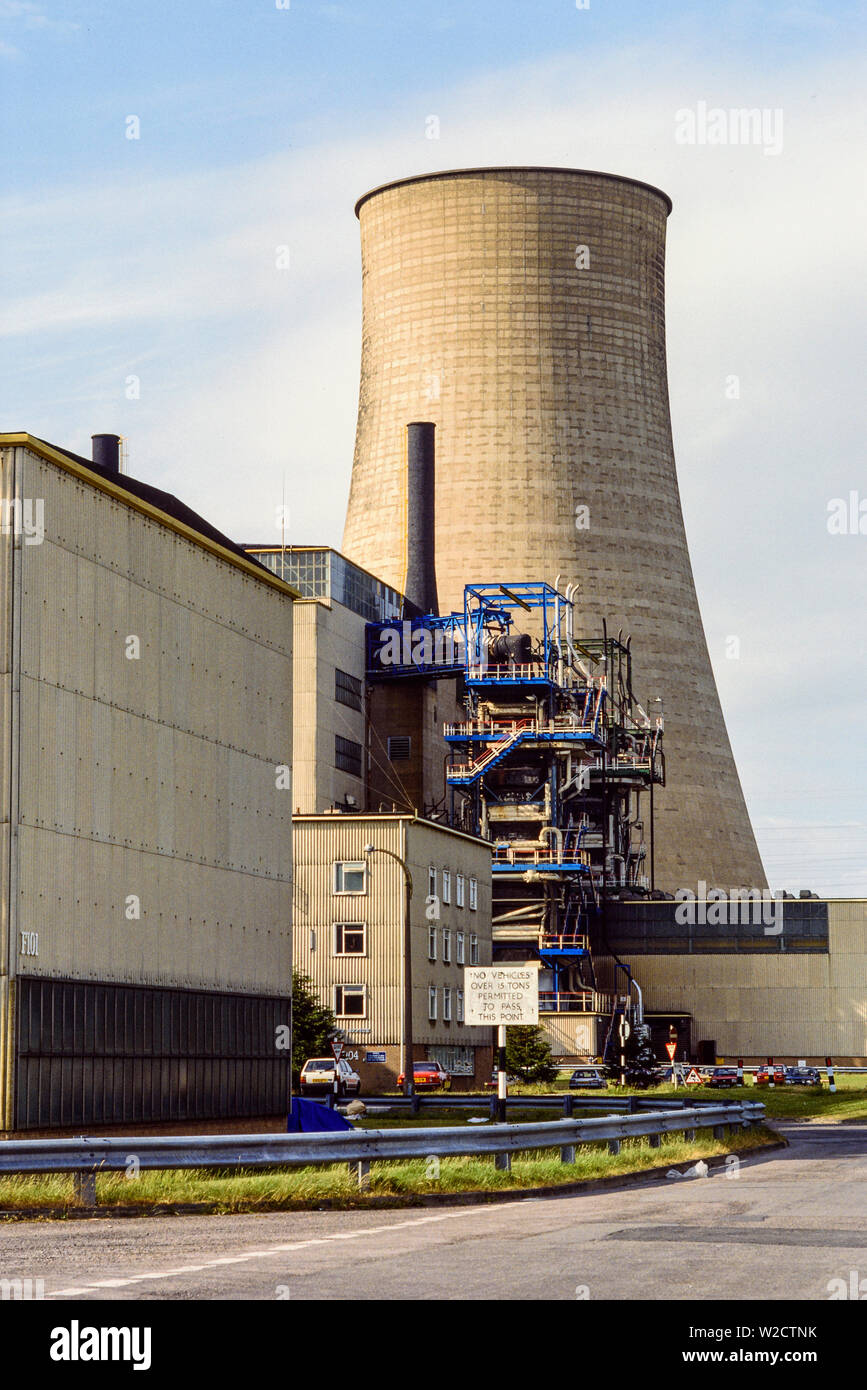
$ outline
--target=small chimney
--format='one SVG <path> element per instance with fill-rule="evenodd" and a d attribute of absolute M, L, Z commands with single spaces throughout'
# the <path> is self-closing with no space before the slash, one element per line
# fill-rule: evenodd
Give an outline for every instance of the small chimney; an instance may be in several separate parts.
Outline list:
<path fill-rule="evenodd" d="M 120 470 L 120 460 L 119 456 L 121 437 L 114 434 L 94 434 L 92 438 L 92 460 L 96 465 L 113 474 L 118 474 Z"/>
<path fill-rule="evenodd" d="M 428 422 L 415 422 L 407 424 L 407 467 L 406 564 L 404 595 L 423 613 L 438 613 L 435 560 L 435 424 Z"/>

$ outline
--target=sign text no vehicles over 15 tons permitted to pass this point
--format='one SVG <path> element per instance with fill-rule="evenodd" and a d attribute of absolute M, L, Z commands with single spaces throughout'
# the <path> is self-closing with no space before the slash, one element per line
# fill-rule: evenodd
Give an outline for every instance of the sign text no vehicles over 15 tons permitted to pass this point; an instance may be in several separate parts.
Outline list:
<path fill-rule="evenodd" d="M 466 1023 L 480 1025 L 525 1025 L 538 1023 L 538 965 L 516 965 L 507 966 L 467 967 L 465 973 Z"/>

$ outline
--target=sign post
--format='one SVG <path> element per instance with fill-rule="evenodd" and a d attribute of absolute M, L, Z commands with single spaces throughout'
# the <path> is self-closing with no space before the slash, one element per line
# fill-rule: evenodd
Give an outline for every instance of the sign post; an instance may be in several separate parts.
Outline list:
<path fill-rule="evenodd" d="M 468 967 L 464 969 L 465 1020 L 468 1025 L 497 1026 L 497 1119 L 503 1123 L 506 1118 L 507 1083 L 505 1052 L 507 1025 L 532 1025 L 538 1023 L 538 965 L 495 965 L 482 967 Z"/>
<path fill-rule="evenodd" d="M 620 1047 L 620 1086 L 626 1086 L 625 1045 L 631 1033 L 631 1029 L 624 1013 L 621 1017 L 619 1029 Z"/>
<path fill-rule="evenodd" d="M 334 1076 L 333 1093 L 335 1098 L 339 1098 L 339 1064 L 344 1048 L 345 1044 L 340 1041 L 332 1040 L 330 1045 L 334 1060 Z"/>

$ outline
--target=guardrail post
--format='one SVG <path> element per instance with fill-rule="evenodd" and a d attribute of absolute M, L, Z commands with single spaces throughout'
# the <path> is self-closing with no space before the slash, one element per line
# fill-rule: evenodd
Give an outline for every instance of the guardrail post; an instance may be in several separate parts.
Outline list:
<path fill-rule="evenodd" d="M 361 1191 L 369 1189 L 370 1185 L 370 1162 L 366 1160 L 360 1160 L 355 1165 L 349 1164 L 351 1172 L 354 1166 L 356 1172 L 358 1189 Z"/>
<path fill-rule="evenodd" d="M 76 1205 L 91 1208 L 96 1207 L 96 1173 L 91 1170 L 74 1170 L 73 1175 L 73 1200 Z"/>
<path fill-rule="evenodd" d="M 725 1124 L 721 1124 L 713 1126 L 713 1136 L 715 1140 L 724 1141 L 726 1137 L 726 1130 L 727 1128 Z"/>
<path fill-rule="evenodd" d="M 497 1117 L 497 1110 L 498 1108 L 496 1095 L 493 1095 L 490 1101 L 489 1113 L 491 1121 L 496 1121 Z"/>
<path fill-rule="evenodd" d="M 685 1142 L 690 1143 L 695 1142 L 696 1138 L 696 1132 L 695 1128 L 684 1128 L 684 1138 Z"/>
<path fill-rule="evenodd" d="M 419 1114 L 420 1106 L 420 1101 L 418 1095 L 414 1090 L 411 1099 L 411 1104 L 410 1108 L 412 1116 L 416 1116 Z"/>
<path fill-rule="evenodd" d="M 657 1133 L 648 1136 L 648 1143 L 651 1148 L 659 1148 L 661 1144 L 661 1135 Z"/>
<path fill-rule="evenodd" d="M 638 1097 L 631 1095 L 625 1099 L 627 1099 L 627 1114 L 634 1114 L 638 1112 Z"/>
<path fill-rule="evenodd" d="M 608 1152 L 613 1155 L 619 1154 L 621 1150 L 621 1140 L 616 1138 L 608 1140 Z"/>
<path fill-rule="evenodd" d="M 574 1144 L 561 1146 L 560 1153 L 561 1163 L 568 1164 L 574 1164 L 575 1160 L 575 1154 L 576 1148 Z"/>
<path fill-rule="evenodd" d="M 511 1153 L 507 1151 L 505 1152 L 499 1152 L 495 1154 L 495 1169 L 499 1171 L 511 1171 Z"/>
<path fill-rule="evenodd" d="M 571 1118 L 573 1114 L 574 1103 L 574 1099 L 569 1093 L 563 1097 L 563 1112 L 564 1118 Z"/>

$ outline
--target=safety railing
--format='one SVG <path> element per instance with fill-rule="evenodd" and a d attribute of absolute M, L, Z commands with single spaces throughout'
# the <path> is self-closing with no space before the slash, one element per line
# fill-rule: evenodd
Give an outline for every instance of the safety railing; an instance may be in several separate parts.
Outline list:
<path fill-rule="evenodd" d="M 539 991 L 539 1010 L 546 1012 L 591 1013 L 606 1013 L 611 1011 L 613 996 L 590 990 L 577 992 L 555 991 Z"/>
<path fill-rule="evenodd" d="M 540 949 L 549 950 L 585 952 L 589 950 L 589 939 L 587 935 L 577 934 L 542 934 L 539 943 Z"/>
<path fill-rule="evenodd" d="M 96 1205 L 96 1179 L 100 1173 L 128 1171 L 133 1159 L 137 1170 L 202 1169 L 259 1169 L 347 1163 L 355 1165 L 360 1188 L 368 1185 L 371 1162 L 493 1154 L 496 1168 L 508 1169 L 514 1152 L 560 1148 L 562 1162 L 573 1163 L 576 1145 L 607 1140 L 610 1152 L 618 1152 L 623 1139 L 647 1137 L 658 1144 L 663 1133 L 682 1131 L 693 1137 L 699 1128 L 713 1128 L 715 1137 L 722 1139 L 728 1126 L 743 1127 L 762 1121 L 765 1106 L 752 1102 L 664 1109 L 647 1114 L 611 1115 L 588 1119 L 496 1124 L 484 1130 L 446 1127 L 289 1134 L 141 1137 L 110 1137 L 9 1141 L 0 1143 L 0 1174 L 73 1173 L 77 1198 L 83 1206 Z"/>

